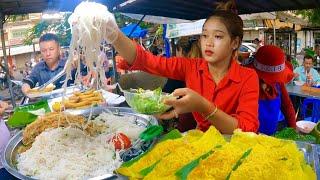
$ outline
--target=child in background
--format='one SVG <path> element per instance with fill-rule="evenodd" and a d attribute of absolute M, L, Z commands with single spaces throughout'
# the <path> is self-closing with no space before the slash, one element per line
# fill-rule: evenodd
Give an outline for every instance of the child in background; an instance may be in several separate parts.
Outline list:
<path fill-rule="evenodd" d="M 287 127 L 288 126 L 294 128 L 296 127 L 296 122 L 295 111 L 285 86 L 285 84 L 291 81 L 293 77 L 293 73 L 286 63 L 286 56 L 282 50 L 278 47 L 270 45 L 267 45 L 260 47 L 255 55 L 253 60 L 248 66 L 256 70 L 259 77 L 260 86 L 259 103 L 259 121 L 260 123 L 259 132 L 269 135 L 276 133 L 279 122 L 285 123 Z"/>
<path fill-rule="evenodd" d="M 185 81 L 187 88 L 176 89 L 172 95 L 182 97 L 178 99 L 171 99 L 164 102 L 167 104 L 173 106 L 174 109 L 161 115 L 160 118 L 165 119 L 170 119 L 183 113 L 192 112 L 197 122 L 197 126 L 200 130 L 205 131 L 212 125 L 216 127 L 221 133 L 230 134 L 237 128 L 247 131 L 257 131 L 259 126 L 258 117 L 258 100 L 259 94 L 258 77 L 254 70 L 240 66 L 234 58 L 241 43 L 243 36 L 243 22 L 240 17 L 230 10 L 235 8 L 234 1 L 230 1 L 224 5 L 220 5 L 205 22 L 200 40 L 202 57 L 193 59 L 181 57 L 176 57 L 168 58 L 159 56 L 155 56 L 132 41 L 121 32 L 113 18 L 109 18 L 106 23 L 108 29 L 104 29 L 106 34 L 105 39 L 114 46 L 116 50 L 126 61 L 131 66 L 131 70 L 140 70 L 170 78 Z"/>

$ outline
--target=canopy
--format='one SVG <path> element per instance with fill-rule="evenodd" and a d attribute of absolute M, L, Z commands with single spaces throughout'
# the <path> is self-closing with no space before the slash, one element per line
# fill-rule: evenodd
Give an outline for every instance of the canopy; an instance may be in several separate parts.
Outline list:
<path fill-rule="evenodd" d="M 146 29 L 142 29 L 139 25 L 135 24 L 130 24 L 125 27 L 121 28 L 121 31 L 127 36 L 131 38 L 138 38 L 143 37 L 141 38 L 145 37 L 148 31 Z"/>
<path fill-rule="evenodd" d="M 93 1 L 102 3 L 108 6 L 109 10 L 126 13 L 130 13 L 168 17 L 183 19 L 194 20 L 205 18 L 212 12 L 215 6 L 215 3 L 220 1 L 214 0 L 160 0 L 162 1 L 148 0 L 93 0 Z M 83 0 L 0 0 L 0 12 L 6 15 L 14 14 L 31 13 L 41 12 L 47 9 L 54 9 L 60 11 L 73 11 L 76 5 L 80 3 Z M 320 8 L 320 0 L 244 0 L 235 0 L 239 14 L 245 14 L 261 12 L 265 12 L 289 10 L 301 9 L 316 8 Z"/>
<path fill-rule="evenodd" d="M 215 8 L 217 0 L 163 0 L 159 1 L 151 0 L 130 0 L 119 4 L 114 7 L 113 10 L 125 13 L 133 13 L 138 14 L 160 16 L 177 18 L 191 20 L 196 20 L 206 18 Z M 258 0 L 235 0 L 237 5 L 238 13 L 241 14 L 246 14 L 262 12 L 266 12 L 279 11 L 301 9 L 320 8 L 320 0 Z"/>
<path fill-rule="evenodd" d="M 42 12 L 46 10 L 54 10 L 64 12 L 73 11 L 76 6 L 81 2 L 84 0 L 0 0 L 0 12 L 6 15 L 20 14 L 33 13 L 37 13 Z M 116 0 L 93 0 L 93 1 L 105 4 L 109 7 L 112 7 L 116 5 L 115 3 L 123 2 L 123 0 L 118 1 Z"/>

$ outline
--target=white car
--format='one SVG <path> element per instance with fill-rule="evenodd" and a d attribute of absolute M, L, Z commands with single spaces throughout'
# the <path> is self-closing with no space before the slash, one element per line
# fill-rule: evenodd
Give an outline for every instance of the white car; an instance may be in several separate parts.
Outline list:
<path fill-rule="evenodd" d="M 240 53 L 250 53 L 250 57 L 251 56 L 256 52 L 256 44 L 252 43 L 242 43 L 239 49 Z"/>

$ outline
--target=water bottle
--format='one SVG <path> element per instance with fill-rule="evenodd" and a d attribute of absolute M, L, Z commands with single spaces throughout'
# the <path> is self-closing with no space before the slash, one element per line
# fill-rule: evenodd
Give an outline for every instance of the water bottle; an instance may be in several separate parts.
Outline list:
<path fill-rule="evenodd" d="M 312 79 L 310 77 L 310 72 L 306 72 L 306 84 L 307 86 L 311 86 L 312 84 Z"/>

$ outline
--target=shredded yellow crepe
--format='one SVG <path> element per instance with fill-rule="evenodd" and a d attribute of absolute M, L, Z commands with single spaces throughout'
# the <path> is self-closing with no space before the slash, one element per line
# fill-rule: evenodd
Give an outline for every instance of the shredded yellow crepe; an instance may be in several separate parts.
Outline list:
<path fill-rule="evenodd" d="M 295 179 L 309 180 L 317 179 L 316 175 L 311 166 L 307 164 L 302 153 L 298 148 L 295 142 L 291 141 L 283 140 L 264 135 L 258 135 L 254 133 L 243 132 L 240 130 L 236 130 L 230 140 L 230 142 L 226 142 L 223 137 L 213 126 L 206 133 L 202 134 L 196 131 L 192 131 L 182 138 L 160 143 L 149 153 L 137 163 L 127 169 L 134 169 L 135 177 L 130 174 L 123 174 L 131 178 L 148 179 L 177 179 L 176 172 L 195 160 L 212 150 L 212 154 L 203 159 L 185 176 L 181 176 L 182 178 L 193 179 L 221 179 L 226 180 L 250 179 L 265 180 L 274 179 L 280 180 Z M 145 176 L 139 175 L 142 170 L 150 166 L 154 164 L 154 168 Z"/>
<path fill-rule="evenodd" d="M 298 149 L 296 143 L 292 141 L 287 141 L 264 135 L 257 135 L 254 133 L 248 133 L 237 130 L 232 137 L 231 141 L 227 145 L 216 151 L 206 159 L 204 160 L 189 174 L 188 179 L 227 179 L 229 174 L 231 179 L 239 180 L 237 179 L 277 179 L 281 180 L 292 179 L 316 179 L 316 176 L 311 167 L 306 164 L 302 153 Z M 234 171 L 232 170 L 243 154 L 247 149 L 253 149 L 250 153 Z"/>
<path fill-rule="evenodd" d="M 208 129 L 200 139 L 189 144 L 185 144 L 184 146 L 177 148 L 177 149 L 161 159 L 161 160 L 154 169 L 154 170 L 149 173 L 144 179 L 176 179 L 175 172 L 191 161 L 205 153 L 213 149 L 217 146 L 222 145 L 226 143 L 224 138 L 213 126 Z"/>
<path fill-rule="evenodd" d="M 126 176 L 133 178 L 141 178 L 144 176 L 141 176 L 139 172 L 143 169 L 152 165 L 164 157 L 164 156 L 169 154 L 178 148 L 190 143 L 191 143 L 199 139 L 203 134 L 203 132 L 198 130 L 190 130 L 184 137 L 177 139 L 170 140 L 172 139 L 170 139 L 157 144 L 150 152 L 141 158 L 136 162 L 132 165 L 128 167 L 121 167 L 116 171 L 119 173 Z"/>
<path fill-rule="evenodd" d="M 246 179 L 250 176 L 250 179 L 281 179 L 285 180 L 290 179 L 316 179 L 315 173 L 310 166 L 306 164 L 304 157 L 302 152 L 300 152 L 295 142 L 291 141 L 283 140 L 268 136 L 264 135 L 249 134 L 240 131 L 236 131 L 232 138 L 231 143 L 245 147 L 252 146 L 252 151 L 249 156 L 245 159 L 239 168 L 235 171 L 231 173 L 230 179 Z"/>
<path fill-rule="evenodd" d="M 222 148 L 218 149 L 211 155 L 206 159 L 200 162 L 200 164 L 189 174 L 188 179 L 226 179 L 226 178 L 228 174 L 231 170 L 234 164 L 238 161 L 245 151 L 245 150 L 242 149 L 230 143 L 225 144 Z"/>

